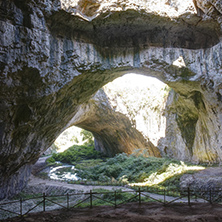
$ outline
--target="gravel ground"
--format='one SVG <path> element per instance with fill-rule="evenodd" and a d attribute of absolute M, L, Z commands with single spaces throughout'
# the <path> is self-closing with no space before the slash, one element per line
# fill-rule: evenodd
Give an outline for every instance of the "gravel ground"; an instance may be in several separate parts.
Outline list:
<path fill-rule="evenodd" d="M 41 221 L 53 222 L 112 222 L 116 221 L 121 222 L 215 222 L 222 221 L 222 206 L 216 205 L 212 205 L 203 203 L 193 204 L 190 208 L 187 204 L 179 203 L 175 203 L 166 207 L 159 203 L 145 203 L 140 205 L 137 203 L 131 203 L 125 204 L 117 208 L 105 206 L 103 207 L 83 208 L 79 209 L 77 208 L 70 210 L 59 210 L 51 211 L 47 212 L 35 213 L 30 214 L 23 218 L 11 218 L 7 220 L 2 220 L 5 222 L 18 222 L 22 221 L 27 222 L 43 222 Z"/>

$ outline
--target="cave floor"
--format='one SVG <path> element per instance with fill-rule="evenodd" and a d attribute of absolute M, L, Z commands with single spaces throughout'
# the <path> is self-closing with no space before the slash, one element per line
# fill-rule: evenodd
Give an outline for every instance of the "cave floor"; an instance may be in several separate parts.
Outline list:
<path fill-rule="evenodd" d="M 33 213 L 28 215 L 23 218 L 11 218 L 3 221 L 17 222 L 22 221 L 32 222 L 43 221 L 51 221 L 55 222 L 59 221 L 66 222 L 111 222 L 115 221 L 124 222 L 175 222 L 180 221 L 185 222 L 211 222 L 222 221 L 222 206 L 218 205 L 212 205 L 204 203 L 195 203 L 190 206 L 186 204 L 180 203 L 175 203 L 168 206 L 164 206 L 160 203 L 143 203 L 140 205 L 137 203 L 129 203 L 120 206 L 116 208 L 108 206 L 88 208 L 83 208 L 81 209 L 77 208 L 69 210 L 57 210 L 45 212 L 37 213 Z"/>

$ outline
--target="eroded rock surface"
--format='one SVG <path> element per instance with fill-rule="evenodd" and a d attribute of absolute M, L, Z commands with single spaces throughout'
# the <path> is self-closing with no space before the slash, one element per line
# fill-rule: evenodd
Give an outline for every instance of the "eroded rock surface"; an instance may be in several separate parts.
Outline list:
<path fill-rule="evenodd" d="M 87 130 L 93 133 L 95 141 L 95 146 L 97 150 L 102 152 L 110 156 L 114 156 L 115 154 L 124 152 L 130 154 L 135 150 L 138 149 L 145 154 L 145 153 L 149 156 L 153 156 L 160 157 L 160 153 L 156 146 L 154 146 L 152 142 L 146 139 L 142 133 L 135 128 L 127 116 L 120 112 L 116 112 L 113 108 L 108 99 L 104 91 L 100 89 L 93 98 L 89 100 L 86 104 L 82 104 L 73 118 L 70 122 L 70 125 L 74 125 Z"/>
<path fill-rule="evenodd" d="M 167 136 L 162 142 L 161 150 L 178 158 L 188 159 L 198 161 L 221 161 L 221 121 L 222 84 L 221 86 L 222 43 L 220 39 L 221 33 L 221 1 L 195 1 L 197 8 L 201 10 L 200 15 L 196 15 L 196 8 L 190 0 L 183 7 L 184 1 L 136 1 L 104 1 L 82 1 L 0 0 L 0 173 L 0 198 L 11 196 L 24 186 L 29 174 L 31 164 L 35 162 L 43 151 L 49 147 L 55 139 L 68 125 L 77 112 L 80 104 L 86 103 L 93 94 L 106 83 L 128 72 L 136 72 L 151 76 L 155 76 L 173 88 L 176 93 L 173 98 L 169 110 L 169 118 Z M 158 11 L 157 3 L 164 8 Z M 214 11 L 208 15 L 209 9 Z"/>

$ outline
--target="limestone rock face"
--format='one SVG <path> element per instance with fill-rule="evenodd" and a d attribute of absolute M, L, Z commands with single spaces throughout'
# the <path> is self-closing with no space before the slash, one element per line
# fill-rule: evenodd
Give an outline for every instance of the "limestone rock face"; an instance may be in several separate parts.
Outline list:
<path fill-rule="evenodd" d="M 49 147 L 60 133 L 68 126 L 73 118 L 79 111 L 80 105 L 87 102 L 94 93 L 106 83 L 128 72 L 135 72 L 150 76 L 155 76 L 173 88 L 175 92 L 169 111 L 170 117 L 168 135 L 163 139 L 161 151 L 170 150 L 172 154 L 178 158 L 182 157 L 197 161 L 221 161 L 222 115 L 221 117 L 222 88 L 221 81 L 222 67 L 221 16 L 221 6 L 220 1 L 188 1 L 175 0 L 171 1 L 162 0 L 156 1 L 80 1 L 50 0 L 46 1 L 38 0 L 0 0 L 0 152 L 0 198 L 11 196 L 24 186 L 29 174 L 31 165 L 36 161 L 43 151 Z M 104 138 L 103 143 L 110 137 L 107 133 L 95 135 Z M 211 16 L 204 16 L 210 8 L 210 4 L 214 8 Z M 195 3 L 201 11 L 201 16 L 196 14 Z"/>
<path fill-rule="evenodd" d="M 133 127 L 134 127 L 142 133 L 144 137 L 150 141 L 156 146 L 158 142 L 161 137 L 165 137 L 166 119 L 164 115 L 165 111 L 165 107 L 168 95 L 170 89 L 167 85 L 155 78 L 136 74 L 128 74 L 118 78 L 104 86 L 103 89 L 108 99 L 110 105 L 115 112 L 121 113 L 128 117 Z"/>
<path fill-rule="evenodd" d="M 101 88 L 86 104 L 82 104 L 73 118 L 70 122 L 70 125 L 74 125 L 87 130 L 93 133 L 95 141 L 95 146 L 97 150 L 102 152 L 110 156 L 114 156 L 115 154 L 124 152 L 130 154 L 135 150 L 138 149 L 145 154 L 149 156 L 154 156 L 159 157 L 160 153 L 156 146 L 155 146 L 148 140 L 146 140 L 142 133 L 137 130 L 132 124 L 127 116 L 120 112 L 116 112 L 113 108 L 108 99 L 104 91 Z"/>

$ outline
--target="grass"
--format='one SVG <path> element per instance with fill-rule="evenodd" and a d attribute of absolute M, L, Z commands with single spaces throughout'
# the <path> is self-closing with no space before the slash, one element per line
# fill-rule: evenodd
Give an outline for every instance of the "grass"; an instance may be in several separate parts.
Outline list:
<path fill-rule="evenodd" d="M 104 160 L 100 159 L 90 159 L 86 160 L 83 160 L 75 165 L 75 169 L 76 168 L 80 170 L 87 170 L 87 169 L 98 165 L 104 162 Z"/>
<path fill-rule="evenodd" d="M 48 179 L 49 177 L 48 178 L 48 173 L 46 172 L 40 172 L 39 174 L 38 172 L 38 177 L 42 179 Z"/>
<path fill-rule="evenodd" d="M 28 193 L 21 191 L 23 192 L 21 192 L 13 197 L 12 200 L 21 200 L 19 199 L 25 200 L 32 199 L 37 197 L 42 198 L 43 194 L 41 193 Z"/>
<path fill-rule="evenodd" d="M 135 192 L 123 192 L 121 189 L 113 191 L 109 191 L 105 189 L 93 189 L 92 194 L 92 205 L 95 206 L 105 206 L 103 205 L 110 206 L 119 205 L 125 203 L 134 202 L 138 202 L 139 200 L 139 198 Z M 79 201 L 80 205 L 79 203 L 78 207 L 88 207 L 90 204 L 89 200 L 84 201 L 86 202 L 80 203 L 82 201 Z M 151 199 L 141 196 L 141 201 L 143 202 L 147 201 L 151 201 Z"/>
<path fill-rule="evenodd" d="M 183 174 L 188 173 L 192 173 L 204 168 L 196 168 L 190 164 L 175 160 L 166 158 L 146 157 L 134 154 L 128 155 L 124 153 L 118 154 L 114 157 L 110 158 L 106 158 L 100 153 L 94 150 L 94 147 L 80 146 L 75 145 L 71 147 L 63 153 L 54 154 L 47 161 L 51 163 L 57 161 L 61 161 L 61 162 L 75 165 L 75 171 L 78 177 L 82 179 L 82 183 L 87 184 L 112 184 L 128 184 L 132 186 L 145 186 L 163 189 L 178 189 L 180 186 L 180 179 Z M 72 181 L 69 183 L 76 183 L 76 181 Z"/>
<path fill-rule="evenodd" d="M 80 162 L 84 160 L 95 159 L 102 158 L 103 156 L 101 153 L 95 150 L 94 146 L 87 146 L 81 145 L 83 146 L 75 145 L 62 152 L 63 153 L 53 153 L 51 157 L 47 159 L 47 162 L 50 163 L 55 163 L 55 161 L 59 161 L 63 163 L 71 164 L 75 164 Z"/>
<path fill-rule="evenodd" d="M 194 173 L 195 171 L 190 169 L 191 166 L 182 162 L 170 159 L 162 158 L 148 157 L 129 155 L 123 153 L 115 156 L 115 157 L 107 159 L 106 161 L 92 167 L 86 168 L 77 169 L 77 174 L 78 176 L 87 180 L 104 182 L 105 183 L 110 181 L 114 182 L 123 183 L 127 183 L 132 185 L 145 186 L 153 186 L 161 188 L 166 187 L 170 187 L 173 189 L 179 188 L 180 178 L 184 173 Z"/>

